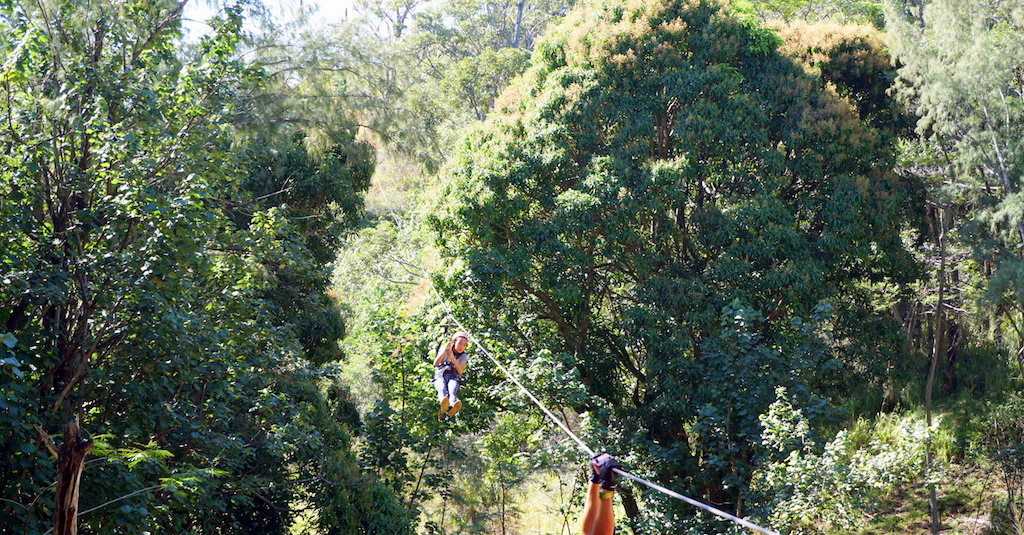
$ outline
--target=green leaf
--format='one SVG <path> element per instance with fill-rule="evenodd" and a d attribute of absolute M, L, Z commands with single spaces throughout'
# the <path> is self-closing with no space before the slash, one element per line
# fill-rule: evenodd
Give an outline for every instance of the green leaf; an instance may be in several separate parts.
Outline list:
<path fill-rule="evenodd" d="M 0 342 L 2 342 L 6 347 L 10 348 L 14 348 L 17 343 L 17 339 L 11 332 L 5 332 L 0 338 Z M 17 365 L 16 362 L 12 364 Z"/>

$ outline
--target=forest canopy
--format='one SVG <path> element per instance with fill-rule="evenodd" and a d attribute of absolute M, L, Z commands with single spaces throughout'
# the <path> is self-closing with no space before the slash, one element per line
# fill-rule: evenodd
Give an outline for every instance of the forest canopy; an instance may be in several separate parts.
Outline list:
<path fill-rule="evenodd" d="M 1021 291 L 1024 12 L 1017 2 L 753 0 L 357 0 L 344 11 L 254 2 L 212 6 L 209 21 L 191 21 L 188 1 L 0 3 L 0 244 L 0 533 L 344 533 L 577 533 L 587 484 L 584 450 L 609 451 L 630 473 L 781 533 L 958 532 L 1024 533 L 1024 298 Z M 639 484 L 621 480 L 614 497 L 618 533 L 733 533 L 740 529 Z M 456 329 L 471 339 L 459 414 L 446 416 L 430 382 L 434 357 Z"/>

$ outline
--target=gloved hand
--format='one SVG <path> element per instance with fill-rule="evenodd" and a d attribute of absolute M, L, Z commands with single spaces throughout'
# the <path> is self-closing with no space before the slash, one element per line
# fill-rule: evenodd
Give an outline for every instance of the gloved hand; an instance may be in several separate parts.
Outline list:
<path fill-rule="evenodd" d="M 591 471 L 589 479 L 591 483 L 600 483 L 600 464 L 596 461 L 600 458 L 605 457 L 611 458 L 608 454 L 603 453 L 597 454 L 591 458 L 590 463 Z"/>
<path fill-rule="evenodd" d="M 600 483 L 602 489 L 609 491 L 615 490 L 615 475 L 614 469 L 622 467 L 610 454 L 602 453 L 594 456 L 591 460 L 592 474 L 590 479 L 592 483 Z"/>

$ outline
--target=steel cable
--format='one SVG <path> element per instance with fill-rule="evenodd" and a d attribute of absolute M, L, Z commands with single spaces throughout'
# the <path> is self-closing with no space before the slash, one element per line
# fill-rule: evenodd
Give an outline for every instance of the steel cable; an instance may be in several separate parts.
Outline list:
<path fill-rule="evenodd" d="M 492 362 L 516 385 L 563 431 L 591 458 L 596 453 L 589 447 L 558 418 L 548 409 L 496 358 L 485 347 L 455 316 L 438 289 L 431 282 L 431 287 L 437 296 L 442 307 L 447 315 Z M 777 532 L 767 529 L 703 503 L 651 482 L 620 469 L 613 469 L 617 474 L 671 497 L 678 499 L 703 510 L 747 528 L 757 531 L 766 535 L 781 535 Z"/>

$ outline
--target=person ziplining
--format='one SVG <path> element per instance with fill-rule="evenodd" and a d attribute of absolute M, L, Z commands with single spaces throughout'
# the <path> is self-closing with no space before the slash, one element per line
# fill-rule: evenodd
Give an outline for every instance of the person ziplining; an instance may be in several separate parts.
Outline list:
<path fill-rule="evenodd" d="M 468 335 L 460 331 L 451 336 L 445 346 L 439 349 L 434 361 L 434 386 L 438 394 L 439 409 L 438 420 L 442 420 L 446 415 L 453 416 L 461 410 L 463 403 L 458 397 L 458 393 L 462 380 L 462 376 L 468 363 L 468 357 L 464 354 L 468 344 Z"/>
<path fill-rule="evenodd" d="M 777 532 L 765 528 L 622 470 L 621 465 L 611 456 L 605 453 L 597 454 L 557 417 L 493 355 L 475 338 L 473 343 L 556 425 L 585 452 L 590 456 L 591 476 L 582 518 L 581 532 L 585 535 L 610 535 L 614 530 L 613 498 L 615 487 L 616 474 L 741 526 L 766 535 L 781 535 Z M 463 406 L 457 396 L 461 375 L 469 361 L 464 354 L 470 340 L 464 328 L 453 316 L 450 308 L 437 288 L 432 287 L 448 317 L 448 322 L 443 327 L 457 327 L 461 329 L 439 350 L 434 362 L 435 370 L 435 386 L 441 406 L 438 418 L 442 420 L 445 414 L 454 415 Z"/>

